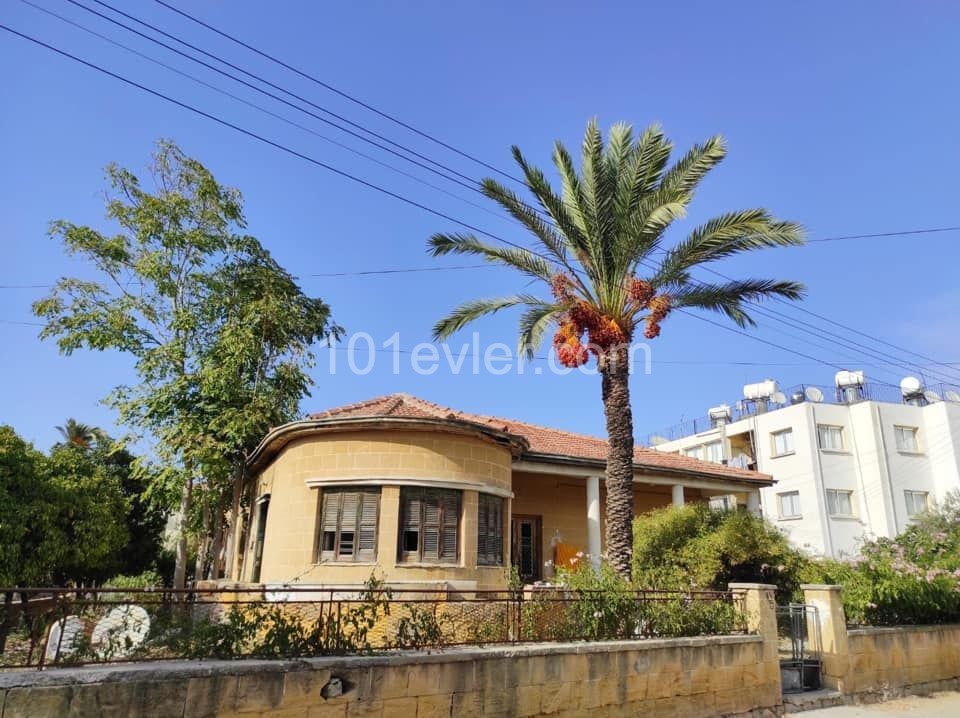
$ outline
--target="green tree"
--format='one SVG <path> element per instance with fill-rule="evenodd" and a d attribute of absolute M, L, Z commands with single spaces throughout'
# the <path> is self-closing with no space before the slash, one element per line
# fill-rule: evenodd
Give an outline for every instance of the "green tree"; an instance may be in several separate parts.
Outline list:
<path fill-rule="evenodd" d="M 668 228 L 684 214 L 701 179 L 726 156 L 724 141 L 718 136 L 692 148 L 676 164 L 668 165 L 672 146 L 660 129 L 652 125 L 636 138 L 627 124 L 613 125 L 606 145 L 594 121 L 586 129 L 579 172 L 568 150 L 557 141 L 552 159 L 561 178 L 560 192 L 514 146 L 513 153 L 539 209 L 493 179 L 483 180 L 483 191 L 522 224 L 536 239 L 536 250 L 493 246 L 469 234 L 435 234 L 429 242 L 433 255 L 474 254 L 494 263 L 508 266 L 551 290 L 548 298 L 524 292 L 508 297 L 467 301 L 434 326 L 435 339 L 443 340 L 478 318 L 512 307 L 525 307 L 519 326 L 521 351 L 531 356 L 550 326 L 559 326 L 553 340 L 559 361 L 569 367 L 581 366 L 594 356 L 602 379 L 602 396 L 609 446 L 606 468 L 606 549 L 611 562 L 622 575 L 629 576 L 631 568 L 634 439 L 629 387 L 629 346 L 641 326 L 645 338 L 653 340 L 670 312 L 690 307 L 723 313 L 741 327 L 752 323 L 745 304 L 768 297 L 800 298 L 803 288 L 798 282 L 761 279 L 735 280 L 720 284 L 697 282 L 691 274 L 697 267 L 741 253 L 763 248 L 802 244 L 801 226 L 776 219 L 764 208 L 725 213 L 697 227 L 667 249 L 664 245 Z"/>
<path fill-rule="evenodd" d="M 269 371 L 303 373 L 311 360 L 310 343 L 338 333 L 322 300 L 306 297 L 285 272 L 281 278 L 289 284 L 283 310 L 292 313 L 280 319 L 264 317 L 261 324 L 296 325 L 297 331 L 275 338 L 285 362 L 266 360 L 244 348 L 246 374 L 229 376 L 236 366 L 216 366 L 211 356 L 229 351 L 236 318 L 243 315 L 232 303 L 258 298 L 257 288 L 237 294 L 225 293 L 223 287 L 253 264 L 266 273 L 280 270 L 255 238 L 238 232 L 245 227 L 240 192 L 220 185 L 206 168 L 169 141 L 161 141 L 150 165 L 154 191 L 145 190 L 136 174 L 111 164 L 106 170 L 111 189 L 106 216 L 120 228 L 112 235 L 62 220 L 52 223 L 51 234 L 62 241 L 67 252 L 88 261 L 100 280 L 60 279 L 50 296 L 35 303 L 33 311 L 47 322 L 40 336 L 56 338 L 61 351 L 68 354 L 78 349 L 118 350 L 133 357 L 138 384 L 116 388 L 107 401 L 119 411 L 120 422 L 155 440 L 153 466 L 141 457 L 134 462 L 135 471 L 151 477 L 151 493 L 165 505 L 176 508 L 186 524 L 197 517 L 195 495 L 223 497 L 224 456 L 237 463 L 246 434 L 234 428 L 239 398 L 233 382 L 260 387 Z M 283 384 L 292 395 L 270 395 L 285 412 L 302 398 L 308 379 Z M 182 530 L 177 549 L 174 586 L 183 587 L 186 575 L 187 533 Z M 217 392 L 227 386 L 228 396 Z M 256 403 L 247 409 L 261 411 Z"/>
<path fill-rule="evenodd" d="M 107 465 L 94 453 L 74 445 L 57 445 L 43 462 L 43 469 L 56 500 L 56 524 L 64 539 L 63 547 L 55 562 L 48 567 L 54 584 L 90 585 L 101 582 L 121 569 L 120 555 L 129 539 L 126 522 L 129 508 L 116 475 L 109 471 Z"/>
<path fill-rule="evenodd" d="M 31 445 L 18 436 L 11 426 L 0 426 L 0 586 L 8 587 L 17 586 L 44 585 L 50 582 L 51 568 L 59 562 L 66 549 L 64 535 L 58 523 L 59 494 L 51 485 L 46 474 L 45 457 Z"/>
<path fill-rule="evenodd" d="M 64 443 L 76 446 L 84 449 L 88 449 L 103 441 L 105 434 L 102 429 L 81 423 L 72 418 L 68 418 L 63 426 L 57 426 L 56 428 L 63 438 Z"/>

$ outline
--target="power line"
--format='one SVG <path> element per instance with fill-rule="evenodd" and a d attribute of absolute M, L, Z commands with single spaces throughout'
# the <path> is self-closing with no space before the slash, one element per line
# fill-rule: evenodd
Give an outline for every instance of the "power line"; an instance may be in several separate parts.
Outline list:
<path fill-rule="evenodd" d="M 234 81 L 356 138 L 467 189 L 482 194 L 478 182 L 466 176 L 468 183 L 458 179 L 381 144 L 343 126 L 249 82 L 235 75 L 184 52 L 81 3 L 76 0 L 66 0 L 72 4 L 113 24 Z M 313 107 L 339 118 L 339 116 L 275 84 L 241 69 L 236 69 Z M 228 62 L 199 50 L 228 66 L 235 67 Z M 131 18 L 149 27 L 154 27 L 135 19 Z M 125 16 L 121 11 L 116 11 Z"/>
<path fill-rule="evenodd" d="M 338 115 L 329 112 L 326 108 L 316 105 L 305 99 L 281 87 L 247 71 L 240 67 L 229 62 L 214 54 L 210 53 L 182 40 L 171 34 L 166 32 L 159 28 L 122 11 L 121 11 L 102 0 L 94 0 L 100 5 L 110 9 L 145 26 L 150 28 L 159 33 L 174 40 L 179 43 L 194 50 L 202 53 L 207 56 L 217 60 L 249 76 L 259 80 L 289 95 L 297 98 L 323 111 L 347 122 L 353 126 L 357 127 L 369 133 L 379 137 L 378 133 L 373 132 L 359 124 L 350 121 Z M 226 75 L 258 91 L 265 92 L 261 89 L 251 85 L 242 80 L 220 70 L 192 57 L 173 48 L 168 45 L 135 30 L 119 22 L 85 6 L 75 0 L 68 0 L 72 3 L 107 20 L 141 36 L 153 42 L 155 42 L 168 49 L 184 56 L 209 68 Z M 819 242 L 826 241 L 838 241 L 844 239 L 850 239 L 870 237 L 889 236 L 917 234 L 923 234 L 935 232 L 948 231 L 955 229 L 960 229 L 960 228 L 946 227 L 947 228 L 938 228 L 914 230 L 909 230 L 901 232 L 892 232 L 871 234 L 853 235 L 849 235 L 838 237 L 828 237 L 815 240 L 810 240 Z M 833 320 L 827 320 L 836 325 L 864 336 L 869 336 L 850 327 L 845 326 Z M 876 353 L 860 344 L 852 342 L 863 349 L 870 354 L 876 355 Z M 241 42 L 241 44 L 259 54 L 266 56 L 264 53 Z M 201 22 L 201 24 L 219 34 L 223 34 L 220 31 L 213 27 Z M 849 344 L 851 343 L 844 337 L 828 332 L 830 334 Z M 301 111 L 306 112 L 312 116 L 317 116 L 288 102 L 286 104 L 290 105 Z M 420 154 L 417 155 L 439 166 L 444 166 Z M 287 102 L 281 98 L 278 98 L 270 93 L 264 93 L 280 101 Z M 478 187 L 467 186 L 469 188 L 482 194 Z M 898 348 L 897 346 L 888 342 L 882 342 L 890 347 Z M 542 212 L 533 207 L 530 208 L 542 216 L 544 216 Z M 770 311 L 783 317 L 788 317 L 771 309 Z M 239 42 L 236 38 L 228 37 L 231 41 Z M 317 80 L 313 77 L 309 78 L 318 82 L 323 85 L 322 81 Z M 292 69 L 294 72 L 300 72 L 294 68 L 288 66 L 288 69 Z M 374 143 L 374 144 L 382 149 L 390 150 Z M 167 6 L 171 9 L 178 12 L 175 7 Z M 191 16 L 187 16 L 192 20 L 200 22 Z M 396 146 L 403 147 L 400 144 L 390 142 Z M 908 353 L 914 353 L 907 350 L 900 348 L 901 351 L 908 351 Z M 270 60 L 276 61 L 276 58 L 269 57 Z M 405 157 L 398 155 L 409 161 L 413 161 Z M 426 167 L 424 168 L 433 171 L 432 168 Z M 472 182 L 476 182 L 472 178 L 468 178 Z M 423 165 L 415 162 L 419 166 L 423 167 Z M 904 367 L 909 369 L 909 366 L 903 365 Z M 325 122 L 324 118 L 318 118 Z M 367 142 L 366 138 L 360 138 Z M 800 311 L 806 311 L 799 307 Z M 357 136 L 354 132 L 350 134 Z M 459 175 L 462 177 L 467 177 L 464 175 Z M 781 320 L 774 319 L 774 321 L 779 321 Z M 546 218 L 549 220 L 552 218 L 548 217 Z M 280 63 L 285 66 L 285 63 Z M 409 151 L 409 148 L 403 148 L 406 149 Z M 447 177 L 446 176 L 441 174 L 441 176 Z M 445 168 L 449 170 L 451 168 Z M 446 178 L 455 181 L 450 178 Z"/>
<path fill-rule="evenodd" d="M 336 168 L 328 164 L 234 124 L 217 116 L 163 94 L 108 70 L 6 26 L 0 25 L 4 30 L 121 81 L 125 83 L 220 124 L 282 151 L 309 162 L 375 190 L 483 235 L 525 251 L 531 250 L 422 204 Z M 793 351 L 781 345 L 735 330 L 727 328 L 740 334 L 787 351 Z M 838 367 L 838 365 L 820 360 L 798 352 L 794 353 L 830 366 Z M 704 321 L 711 321 L 693 314 Z"/>
<path fill-rule="evenodd" d="M 191 15 L 180 9 L 161 0 L 154 0 L 159 4 L 203 27 L 265 58 L 370 111 L 412 132 L 433 142 L 506 178 L 524 184 L 522 180 L 460 149 L 441 140 L 436 137 L 409 124 L 388 113 L 377 108 L 321 80 L 313 75 L 299 69 Z"/>
<path fill-rule="evenodd" d="M 798 305 L 793 304 L 778 297 L 774 297 L 775 301 L 857 334 L 871 340 L 891 347 L 903 353 L 909 354 L 933 363 L 943 366 L 952 371 L 956 369 L 924 355 L 879 339 Z M 868 347 L 861 343 L 838 334 L 769 308 L 765 312 L 773 314 L 815 329 L 849 346 L 858 347 L 877 358 L 894 358 L 890 354 Z M 711 268 L 702 267 L 705 271 L 727 280 L 732 281 L 731 277 Z M 899 365 L 903 368 L 908 369 L 919 366 L 914 362 L 907 360 L 899 360 Z M 941 380 L 958 381 L 960 377 L 948 376 L 944 380 L 944 375 L 933 373 L 934 378 L 938 376 Z"/>
<path fill-rule="evenodd" d="M 511 219 L 485 206 L 468 199 L 393 165 L 336 140 L 313 129 L 230 92 L 182 70 L 150 56 L 118 41 L 46 8 L 40 6 L 29 0 L 20 0 L 20 2 L 89 34 L 189 80 L 254 109 L 325 141 L 446 195 L 502 220 Z"/>
<path fill-rule="evenodd" d="M 832 242 L 856 239 L 879 238 L 912 235 L 927 234 L 947 232 L 960 231 L 960 226 L 952 226 L 948 227 L 942 227 L 910 230 L 865 234 L 849 235 L 829 237 L 807 240 L 809 242 Z"/>
<path fill-rule="evenodd" d="M 234 124 L 224 119 L 166 95 L 42 41 L 13 29 L 0 23 L 0 28 L 17 36 L 154 96 L 164 100 L 281 151 L 315 165 L 414 207 L 520 250 L 531 251 L 525 247 L 437 210 L 366 180 L 339 169 L 317 159 Z"/>
<path fill-rule="evenodd" d="M 161 6 L 270 61 L 402 127 L 486 168 L 518 183 L 525 184 L 523 180 L 500 169 L 464 151 L 437 138 L 431 134 L 411 125 L 384 111 L 278 58 L 162 0 L 154 0 Z M 850 235 L 812 239 L 807 242 L 830 242 L 854 239 L 876 238 L 955 231 L 960 231 L 960 226 L 866 234 Z"/>
<path fill-rule="evenodd" d="M 161 35 L 248 76 L 288 95 L 345 123 L 436 166 L 468 182 L 479 191 L 479 184 L 477 180 L 389 138 L 309 100 L 293 92 L 214 54 L 202 49 L 135 16 L 125 12 L 101 0 L 94 0 L 97 4 L 152 30 Z M 76 0 L 68 0 L 68 2 L 155 42 L 160 42 L 131 28 L 116 20 L 100 13 Z M 201 61 L 188 55 L 183 55 L 197 62 Z M 359 135 L 354 135 L 367 142 L 371 141 Z M 183 54 L 171 47 L 163 45 L 171 50 Z M 350 132 L 344 128 L 338 127 L 341 131 Z M 386 151 L 390 150 L 377 144 Z M 446 178 L 451 181 L 456 181 L 451 178 Z M 251 85 L 255 89 L 260 89 Z"/>

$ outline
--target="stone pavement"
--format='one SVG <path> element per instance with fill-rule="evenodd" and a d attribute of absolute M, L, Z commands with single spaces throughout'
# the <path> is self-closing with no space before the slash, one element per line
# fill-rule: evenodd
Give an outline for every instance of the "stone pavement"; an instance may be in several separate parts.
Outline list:
<path fill-rule="evenodd" d="M 960 718 L 960 692 L 945 692 L 922 696 L 913 696 L 865 705 L 831 707 L 802 713 L 803 718 L 891 718 L 905 716 L 923 718 Z"/>

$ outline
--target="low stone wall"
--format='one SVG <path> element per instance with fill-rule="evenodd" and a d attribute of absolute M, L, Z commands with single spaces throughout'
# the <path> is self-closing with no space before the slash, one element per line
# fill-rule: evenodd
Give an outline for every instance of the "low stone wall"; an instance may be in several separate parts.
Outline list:
<path fill-rule="evenodd" d="M 912 626 L 854 629 L 848 631 L 849 666 L 845 691 L 854 694 L 878 693 L 884 696 L 908 693 L 925 693 L 937 690 L 955 689 L 960 681 L 960 625 Z"/>
<path fill-rule="evenodd" d="M 825 686 L 838 691 L 853 702 L 873 700 L 913 693 L 924 693 L 960 688 L 960 625 L 879 627 L 848 629 L 839 586 L 819 585 L 803 585 L 804 601 L 818 609 L 823 655 L 823 681 Z"/>
<path fill-rule="evenodd" d="M 697 638 L 455 649 L 440 652 L 293 661 L 220 661 L 170 662 L 96 668 L 0 673 L 0 715 L 4 718 L 51 716 L 149 715 L 158 717 L 199 718 L 244 715 L 319 718 L 438 718 L 484 716 L 670 716 L 777 715 L 781 708 L 779 669 L 760 636 L 721 636 Z"/>

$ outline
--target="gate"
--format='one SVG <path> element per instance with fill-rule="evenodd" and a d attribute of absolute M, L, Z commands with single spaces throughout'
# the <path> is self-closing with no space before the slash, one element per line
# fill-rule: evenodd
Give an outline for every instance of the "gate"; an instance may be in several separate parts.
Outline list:
<path fill-rule="evenodd" d="M 782 687 L 783 693 L 796 693 L 821 689 L 821 643 L 819 614 L 816 606 L 801 604 L 790 604 L 777 607 L 778 641 Z"/>

